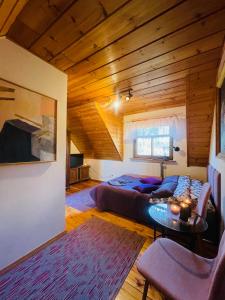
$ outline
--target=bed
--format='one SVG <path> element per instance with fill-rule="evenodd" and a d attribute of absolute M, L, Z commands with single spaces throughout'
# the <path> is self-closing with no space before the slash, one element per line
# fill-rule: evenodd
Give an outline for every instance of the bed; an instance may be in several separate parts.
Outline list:
<path fill-rule="evenodd" d="M 166 202 L 169 198 L 160 196 L 158 197 L 151 193 L 141 193 L 133 188 L 138 186 L 143 177 L 124 175 L 113 180 L 116 184 L 121 182 L 123 184 L 113 185 L 113 182 L 105 182 L 92 189 L 90 193 L 96 204 L 97 208 L 101 211 L 110 211 L 126 217 L 134 219 L 141 223 L 153 225 L 153 221 L 148 214 L 148 209 L 153 203 Z M 208 181 L 211 186 L 211 198 L 208 205 L 207 221 L 209 226 L 209 228 L 206 234 L 206 238 L 216 242 L 218 238 L 220 215 L 220 196 L 221 182 L 220 175 L 216 169 L 215 170 L 210 164 L 208 167 Z M 200 193 L 202 184 L 199 180 L 191 178 L 189 176 L 168 176 L 173 178 L 177 177 L 177 181 L 176 186 L 173 192 L 170 196 L 174 196 L 178 197 L 188 190 L 193 201 L 196 201 Z M 168 180 L 167 176 L 164 180 Z"/>

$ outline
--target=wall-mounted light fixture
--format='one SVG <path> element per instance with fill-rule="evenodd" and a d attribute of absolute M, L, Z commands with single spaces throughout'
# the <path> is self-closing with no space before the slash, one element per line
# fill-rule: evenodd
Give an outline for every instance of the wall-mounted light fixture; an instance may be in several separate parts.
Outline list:
<path fill-rule="evenodd" d="M 180 151 L 180 147 L 176 146 L 173 146 L 173 150 L 176 152 L 179 152 Z"/>
<path fill-rule="evenodd" d="M 169 159 L 162 159 L 160 162 L 160 173 L 162 180 L 164 177 L 164 163 Z M 176 146 L 173 146 L 173 150 L 176 152 L 179 152 L 180 151 L 180 147 Z"/>

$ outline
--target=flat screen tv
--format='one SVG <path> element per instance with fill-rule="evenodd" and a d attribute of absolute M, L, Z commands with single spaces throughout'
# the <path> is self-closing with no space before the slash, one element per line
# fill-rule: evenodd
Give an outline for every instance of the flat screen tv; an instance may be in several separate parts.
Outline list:
<path fill-rule="evenodd" d="M 71 154 L 70 157 L 70 168 L 72 168 L 79 167 L 83 165 L 83 154 Z"/>

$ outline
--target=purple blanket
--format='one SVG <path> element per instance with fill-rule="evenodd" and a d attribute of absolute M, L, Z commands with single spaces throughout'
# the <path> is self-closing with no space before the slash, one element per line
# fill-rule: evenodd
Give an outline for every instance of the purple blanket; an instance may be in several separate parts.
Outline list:
<path fill-rule="evenodd" d="M 149 202 L 149 195 L 138 192 L 133 189 L 133 187 L 139 184 L 141 178 L 137 178 L 130 176 L 125 175 L 118 178 L 114 179 L 115 183 L 121 181 L 123 185 L 119 186 L 110 185 L 109 183 L 105 182 L 93 188 L 90 193 L 95 202 L 98 209 L 102 211 L 112 211 L 119 214 L 132 218 L 140 222 L 151 223 L 151 221 L 148 215 L 148 210 L 151 204 Z"/>

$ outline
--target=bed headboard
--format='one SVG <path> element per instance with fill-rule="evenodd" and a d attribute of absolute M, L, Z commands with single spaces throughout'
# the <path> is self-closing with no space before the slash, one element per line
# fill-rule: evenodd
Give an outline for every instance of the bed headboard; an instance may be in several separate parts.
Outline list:
<path fill-rule="evenodd" d="M 209 165 L 208 168 L 207 172 L 208 182 L 210 183 L 211 187 L 211 196 L 214 204 L 217 210 L 217 212 L 220 216 L 221 210 L 221 174 L 211 165 Z"/>

